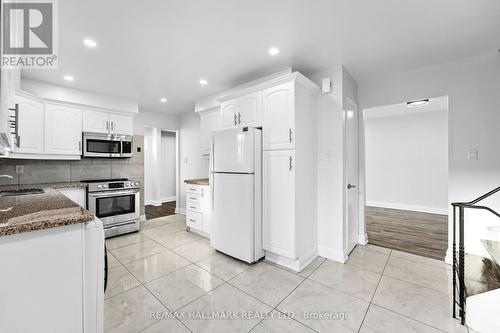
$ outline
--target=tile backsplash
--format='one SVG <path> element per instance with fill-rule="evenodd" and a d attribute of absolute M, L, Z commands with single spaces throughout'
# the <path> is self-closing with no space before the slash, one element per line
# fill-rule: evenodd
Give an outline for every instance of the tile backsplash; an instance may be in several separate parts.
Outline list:
<path fill-rule="evenodd" d="M 0 185 L 32 184 L 76 181 L 92 179 L 127 178 L 141 181 L 141 214 L 144 214 L 144 136 L 134 135 L 133 157 L 124 159 L 102 158 L 83 158 L 77 161 L 59 160 L 42 160 L 20 159 L 0 159 L 0 174 L 7 174 L 12 175 L 15 179 L 0 179 Z M 16 165 L 20 165 L 24 166 L 24 172 L 16 174 Z M 137 147 L 141 147 L 140 152 L 137 152 Z"/>

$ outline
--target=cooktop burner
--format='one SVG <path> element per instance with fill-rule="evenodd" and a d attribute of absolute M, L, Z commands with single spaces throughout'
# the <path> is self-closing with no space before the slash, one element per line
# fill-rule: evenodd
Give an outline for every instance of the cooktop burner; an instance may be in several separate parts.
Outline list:
<path fill-rule="evenodd" d="M 116 178 L 112 179 L 108 179 L 90 180 L 81 180 L 81 182 L 88 183 L 94 183 L 109 182 L 122 181 L 126 181 L 129 179 L 125 178 Z"/>

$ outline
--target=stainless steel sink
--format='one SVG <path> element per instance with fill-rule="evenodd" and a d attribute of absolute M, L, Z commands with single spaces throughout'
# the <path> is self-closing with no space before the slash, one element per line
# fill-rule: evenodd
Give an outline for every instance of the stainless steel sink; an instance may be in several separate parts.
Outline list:
<path fill-rule="evenodd" d="M 4 191 L 0 192 L 0 197 L 19 196 L 24 195 L 43 194 L 45 190 L 41 189 L 23 189 L 21 190 L 12 190 Z"/>

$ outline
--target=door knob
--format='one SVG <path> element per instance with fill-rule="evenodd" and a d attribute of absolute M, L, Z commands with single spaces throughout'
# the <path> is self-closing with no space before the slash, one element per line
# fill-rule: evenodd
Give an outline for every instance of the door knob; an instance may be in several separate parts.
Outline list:
<path fill-rule="evenodd" d="M 347 189 L 356 188 L 356 185 L 348 184 L 347 187 Z"/>

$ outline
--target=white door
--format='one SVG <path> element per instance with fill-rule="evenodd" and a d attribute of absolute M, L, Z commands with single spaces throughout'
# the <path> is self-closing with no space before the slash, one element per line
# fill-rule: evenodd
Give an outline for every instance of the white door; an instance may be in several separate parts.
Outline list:
<path fill-rule="evenodd" d="M 18 146 L 13 150 L 17 153 L 23 153 L 42 154 L 44 150 L 44 105 L 40 102 L 32 99 L 16 95 L 14 97 L 14 103 L 19 105 L 18 131 L 19 139 Z"/>
<path fill-rule="evenodd" d="M 237 110 L 237 99 L 234 99 L 221 103 L 221 112 L 222 124 L 223 128 L 231 128 L 236 126 L 237 124 L 237 118 L 236 114 Z"/>
<path fill-rule="evenodd" d="M 295 112 L 294 111 L 294 82 L 289 82 L 262 91 L 262 104 L 263 132 L 264 137 L 263 146 L 265 150 L 290 149 L 294 149 Z"/>
<path fill-rule="evenodd" d="M 109 118 L 109 114 L 105 112 L 93 111 L 87 110 L 83 110 L 83 131 L 86 132 L 105 133 L 109 133 L 110 129 Z"/>
<path fill-rule="evenodd" d="M 216 173 L 213 178 L 213 191 L 214 195 L 213 202 L 213 217 L 210 228 L 210 235 L 211 245 L 216 249 L 231 256 L 247 262 L 254 262 L 254 239 L 255 235 L 254 230 L 254 175 L 248 174 L 224 174 Z"/>
<path fill-rule="evenodd" d="M 265 151 L 263 165 L 263 248 L 268 251 L 287 257 L 291 259 L 296 259 L 295 240 L 295 171 L 294 163 L 295 151 Z"/>
<path fill-rule="evenodd" d="M 53 104 L 45 104 L 45 153 L 50 154 L 81 155 L 82 133 L 82 110 Z"/>
<path fill-rule="evenodd" d="M 131 116 L 120 115 L 114 114 L 109 114 L 110 127 L 111 133 L 115 134 L 132 135 L 133 133 L 133 117 Z"/>
<path fill-rule="evenodd" d="M 219 114 L 218 109 L 217 111 L 205 112 L 200 115 L 201 140 L 202 150 L 202 155 L 209 155 L 211 150 L 212 135 L 218 128 L 218 118 Z"/>
<path fill-rule="evenodd" d="M 238 99 L 238 113 L 237 115 L 238 125 L 243 127 L 246 126 L 256 127 L 261 126 L 261 115 L 262 111 L 261 102 L 261 92 L 256 92 L 243 96 Z"/>
<path fill-rule="evenodd" d="M 213 171 L 218 172 L 249 173 L 254 173 L 254 151 L 255 135 L 259 135 L 260 131 L 252 128 L 245 130 L 242 128 L 235 128 L 214 132 L 213 154 Z"/>
<path fill-rule="evenodd" d="M 358 235 L 359 226 L 358 211 L 358 199 L 359 195 L 358 188 L 358 112 L 357 105 L 352 101 L 348 99 L 346 105 L 345 141 L 346 157 L 345 165 L 346 183 L 346 206 L 347 232 L 346 236 L 348 245 L 348 252 L 350 252 L 358 243 L 359 236 Z"/>

